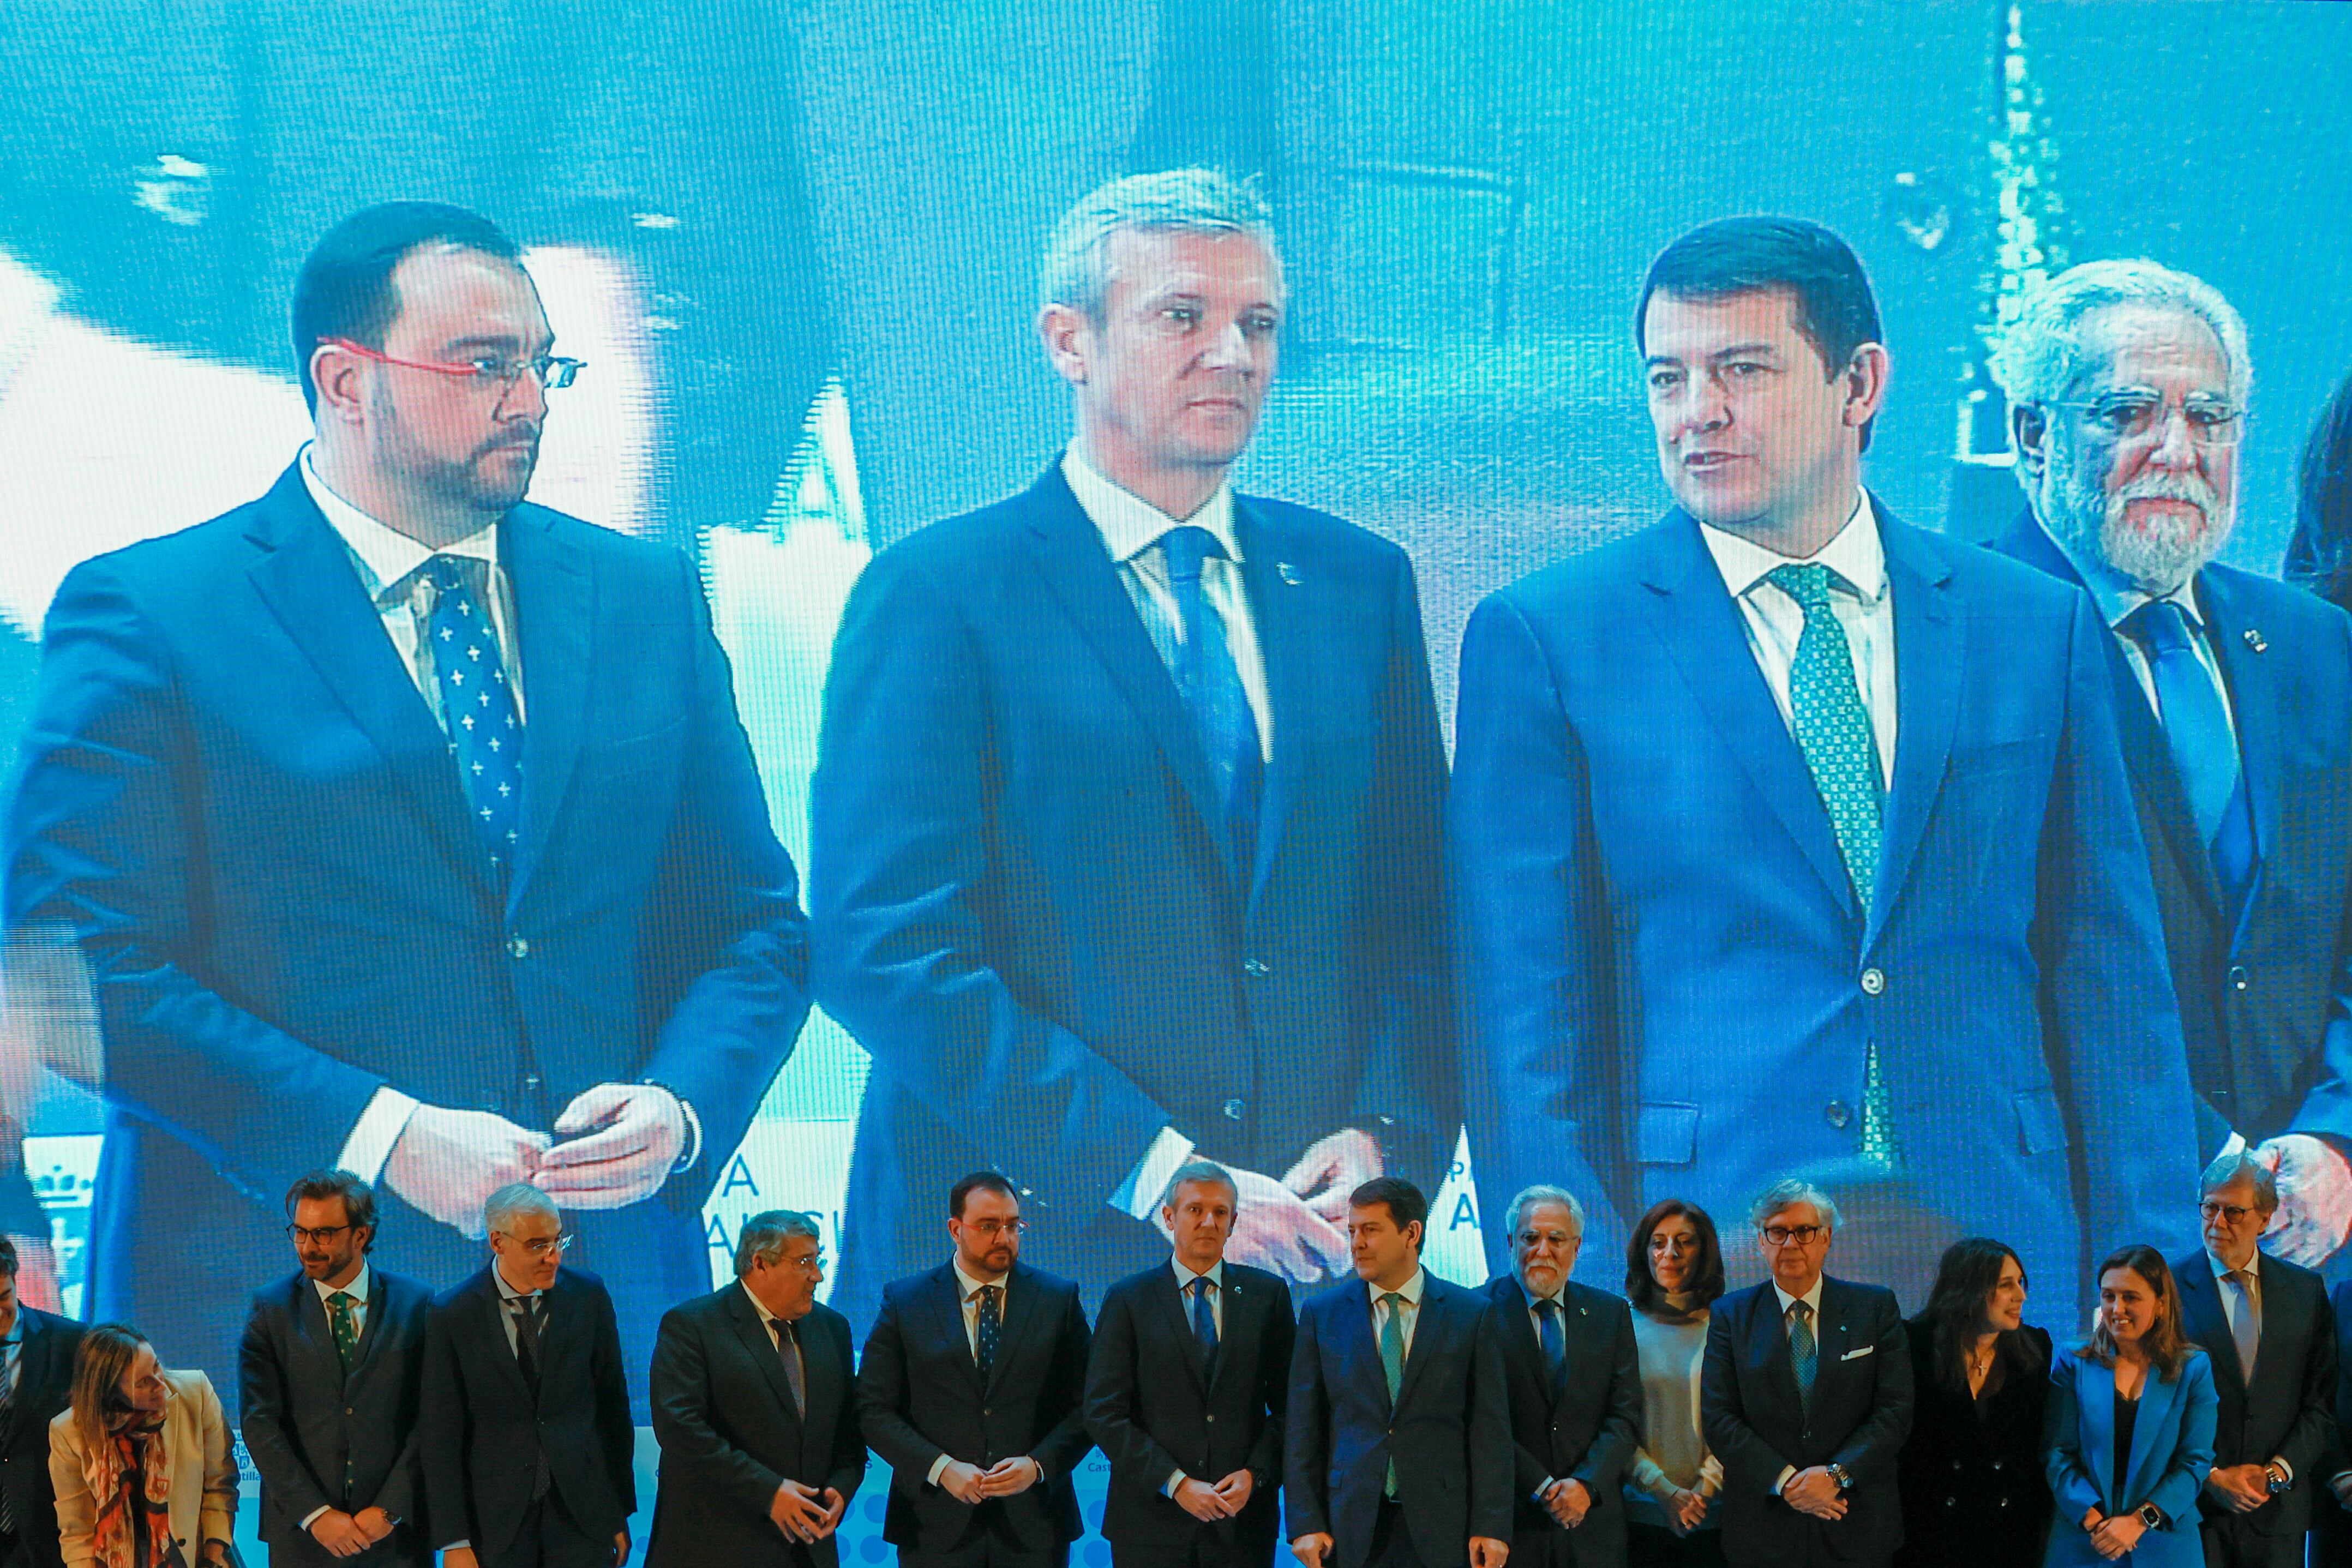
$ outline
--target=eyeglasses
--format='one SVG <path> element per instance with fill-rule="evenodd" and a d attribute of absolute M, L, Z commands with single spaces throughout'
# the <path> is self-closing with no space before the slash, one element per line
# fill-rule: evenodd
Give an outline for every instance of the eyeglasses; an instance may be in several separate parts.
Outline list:
<path fill-rule="evenodd" d="M 2218 1218 L 2233 1227 L 2241 1223 L 2257 1211 L 2250 1207 L 2225 1204 L 2213 1200 L 2207 1200 L 2200 1204 L 2200 1212 L 2204 1219 L 2210 1221 Z"/>
<path fill-rule="evenodd" d="M 1001 1235 L 1009 1238 L 1017 1236 L 1025 1228 L 1025 1221 L 1016 1218 L 1003 1220 L 989 1219 L 963 1222 L 966 1228 L 983 1239 L 992 1239 Z"/>
<path fill-rule="evenodd" d="M 1766 1242 L 1776 1248 L 1796 1245 L 1801 1247 L 1811 1245 L 1813 1241 L 1829 1234 L 1830 1228 L 1817 1225 L 1782 1226 L 1761 1227 L 1760 1234 Z"/>
<path fill-rule="evenodd" d="M 522 1239 L 506 1231 L 493 1232 L 515 1242 L 534 1257 L 541 1258 L 560 1254 L 576 1242 L 577 1237 L 568 1233 L 551 1238 Z"/>
<path fill-rule="evenodd" d="M 338 348 L 380 363 L 471 380 L 483 388 L 496 386 L 502 395 L 528 373 L 545 392 L 569 388 L 586 362 L 579 360 L 544 354 L 530 360 L 513 360 L 486 355 L 455 362 L 424 361 L 395 358 L 344 338 L 320 339 L 320 346 Z"/>
<path fill-rule="evenodd" d="M 2174 405 L 2152 392 L 2127 390 L 2112 392 L 2088 402 L 2061 402 L 2053 405 L 2082 412 L 2091 424 L 2109 435 L 2120 439 L 2142 439 L 2154 433 L 2160 435 L 2167 407 L 2178 407 L 2194 444 L 2210 447 L 2235 445 L 2243 432 L 2242 412 L 2221 396 L 2194 393 Z"/>
<path fill-rule="evenodd" d="M 826 1265 L 826 1255 L 820 1250 L 801 1258 L 785 1258 L 779 1260 L 780 1266 L 792 1268 L 812 1276 L 821 1275 Z"/>
<path fill-rule="evenodd" d="M 350 1224 L 315 1228 L 307 1228 L 289 1223 L 284 1228 L 286 1235 L 299 1246 L 316 1242 L 322 1245 L 332 1243 L 334 1237 L 355 1228 Z"/>

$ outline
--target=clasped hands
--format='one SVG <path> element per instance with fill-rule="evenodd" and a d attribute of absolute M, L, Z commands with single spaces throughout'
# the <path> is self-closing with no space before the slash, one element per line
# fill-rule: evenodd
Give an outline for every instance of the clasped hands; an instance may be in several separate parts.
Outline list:
<path fill-rule="evenodd" d="M 1351 1272 L 1351 1249 L 1346 1228 L 1349 1195 L 1360 1184 L 1384 1174 L 1381 1150 L 1369 1134 L 1348 1127 L 1318 1140 L 1279 1178 L 1245 1169 L 1234 1171 L 1237 1188 L 1237 1213 L 1223 1255 L 1228 1261 L 1264 1268 L 1297 1283 L 1312 1283 Z M 1162 1220 L 1162 1234 L 1173 1234 Z"/>
<path fill-rule="evenodd" d="M 2210 1471 L 2205 1484 L 2211 1492 L 2234 1512 L 2248 1513 L 2263 1506 L 2271 1500 L 2267 1466 L 2257 1463 L 2246 1463 L 2233 1466 L 2217 1466 Z"/>
<path fill-rule="evenodd" d="M 1538 1493 L 1538 1500 L 1554 1521 L 1564 1529 L 1574 1530 L 1581 1525 L 1592 1505 L 1592 1496 L 1581 1481 L 1572 1479 L 1554 1479 Z"/>
<path fill-rule="evenodd" d="M 1836 1480 L 1826 1467 L 1815 1466 L 1800 1470 L 1783 1485 L 1780 1494 L 1783 1500 L 1799 1511 L 1823 1521 L 1838 1521 L 1845 1515 L 1849 1504 Z"/>
<path fill-rule="evenodd" d="M 990 1498 L 1010 1496 L 1025 1490 L 1042 1480 L 1042 1466 L 1033 1458 L 1024 1456 L 1003 1459 L 985 1469 L 966 1462 L 952 1459 L 941 1469 L 937 1484 L 958 1500 L 974 1506 Z"/>
<path fill-rule="evenodd" d="M 769 1510 L 769 1517 L 786 1536 L 799 1542 L 813 1543 L 833 1535 L 845 1511 L 848 1500 L 833 1488 L 817 1489 L 788 1479 L 781 1480 Z"/>
<path fill-rule="evenodd" d="M 2086 1511 L 2082 1522 L 2095 1550 L 2105 1560 L 2116 1560 L 2133 1551 L 2147 1527 L 2136 1511 L 2106 1517 L 2095 1506 Z"/>
<path fill-rule="evenodd" d="M 1173 1500 L 1195 1518 L 1209 1522 L 1238 1515 L 1248 1502 L 1254 1490 L 1254 1478 L 1245 1467 L 1236 1470 L 1213 1484 L 1187 1477 L 1179 1481 L 1171 1495 Z"/>
<path fill-rule="evenodd" d="M 420 1105 L 410 1116 L 383 1166 L 383 1181 L 410 1206 L 478 1240 L 484 1236 L 483 1206 L 491 1193 L 509 1183 L 529 1182 L 541 1187 L 564 1209 L 614 1209 L 639 1202 L 661 1189 L 685 1147 L 688 1128 L 683 1102 L 658 1085 L 608 1083 L 590 1088 L 572 1100 L 554 1123 L 553 1136 L 525 1128 L 496 1113 Z"/>
<path fill-rule="evenodd" d="M 352 1513 L 329 1507 L 307 1526 L 312 1536 L 336 1558 L 354 1557 L 391 1535 L 394 1524 L 384 1509 L 372 1506 Z"/>

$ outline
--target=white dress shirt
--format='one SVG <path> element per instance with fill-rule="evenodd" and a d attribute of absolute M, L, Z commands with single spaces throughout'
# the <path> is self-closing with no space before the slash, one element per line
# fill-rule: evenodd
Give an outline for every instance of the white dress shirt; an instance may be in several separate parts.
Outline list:
<path fill-rule="evenodd" d="M 1001 1325 L 1009 1300 L 1009 1274 L 993 1281 L 984 1281 L 966 1272 L 959 1260 L 950 1264 L 961 1292 L 961 1313 L 971 1353 L 977 1362 L 981 1291 L 991 1284 L 999 1290 L 998 1307 Z M 927 1480 L 934 1486 L 953 1457 L 943 1452 L 935 1461 L 927 1474 Z"/>
<path fill-rule="evenodd" d="M 2147 657 L 2138 642 L 2119 630 L 2124 621 L 2155 598 L 2119 574 L 2094 553 L 2078 550 L 2042 523 L 2043 530 L 2074 567 L 2116 639 L 2154 713 L 2161 722 L 2162 707 Z M 2221 699 L 2224 716 L 2235 735 L 2234 708 L 2195 594 L 2193 577 L 2162 598 L 2179 606 L 2187 620 L 2190 644 Z"/>
<path fill-rule="evenodd" d="M 1396 1290 L 1395 1293 L 1402 1298 L 1401 1304 L 1392 1309 L 1383 1302 L 1382 1297 L 1390 1293 L 1376 1283 L 1365 1281 L 1371 1303 L 1373 1337 L 1376 1351 L 1392 1310 L 1400 1316 L 1403 1352 L 1408 1363 L 1426 1282 L 1426 1271 L 1417 1267 L 1412 1277 Z"/>
<path fill-rule="evenodd" d="M 1859 696 L 1873 724 L 1883 785 L 1892 785 L 1898 709 L 1894 615 L 1882 540 L 1874 510 L 1865 492 L 1858 496 L 1849 521 L 1822 550 L 1801 563 L 1730 532 L 1701 524 L 1702 538 L 1740 612 L 1748 642 L 1784 721 L 1795 734 L 1790 674 L 1803 625 L 1803 612 L 1797 601 L 1768 578 L 1775 568 L 1791 564 L 1821 564 L 1834 573 L 1831 603 L 1849 644 Z"/>
<path fill-rule="evenodd" d="M 1211 1312 L 1220 1343 L 1223 1334 L 1222 1284 L 1222 1260 L 1213 1264 L 1206 1271 L 1196 1274 L 1179 1258 L 1171 1258 L 1171 1269 L 1177 1282 L 1185 1323 L 1189 1329 L 1193 1321 L 1193 1286 L 1196 1280 L 1208 1281 Z M 1180 1484 L 1187 1478 L 1185 1472 L 1179 1469 L 1171 1473 L 1162 1489 L 1164 1494 L 1172 1497 Z"/>
<path fill-rule="evenodd" d="M 371 1271 L 364 1260 L 359 1271 L 351 1281 L 340 1288 L 321 1281 L 310 1281 L 327 1313 L 331 1334 L 332 1309 L 328 1298 L 340 1292 L 352 1298 L 348 1310 L 352 1320 L 355 1340 L 364 1333 L 366 1315 L 370 1300 Z M 317 1519 L 333 1509 L 331 1504 L 314 1509 L 299 1521 L 299 1527 L 306 1531 Z"/>
<path fill-rule="evenodd" d="M 1774 1284 L 1773 1289 L 1779 1301 L 1785 1333 L 1787 1329 L 1789 1311 L 1801 1300 L 1807 1306 L 1807 1322 L 1814 1334 L 1817 1359 L 1820 1352 L 1821 1321 L 1820 1310 L 1824 1277 L 1818 1277 L 1813 1284 L 1802 1297 L 1791 1296 Z M 1785 1466 L 1771 1489 L 1778 1495 L 1797 1472 L 1794 1466 Z"/>
<path fill-rule="evenodd" d="M 781 1321 L 760 1300 L 748 1284 L 739 1281 L 740 1287 L 753 1307 L 774 1348 L 781 1357 L 785 1353 L 785 1342 L 780 1326 Z M 801 1386 L 805 1389 L 805 1364 L 804 1354 L 795 1333 L 791 1343 L 790 1354 L 800 1365 L 802 1373 Z"/>

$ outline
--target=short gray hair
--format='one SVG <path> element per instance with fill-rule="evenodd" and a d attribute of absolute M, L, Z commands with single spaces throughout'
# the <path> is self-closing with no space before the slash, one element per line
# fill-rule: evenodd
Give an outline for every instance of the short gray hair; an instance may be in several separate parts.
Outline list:
<path fill-rule="evenodd" d="M 1237 1180 L 1226 1167 L 1213 1161 L 1189 1160 L 1176 1170 L 1164 1186 L 1159 1207 L 1172 1207 L 1179 1189 L 1185 1185 L 1196 1183 L 1223 1185 L 1232 1196 L 1236 1210 L 1240 1205 Z"/>
<path fill-rule="evenodd" d="M 1527 1209 L 1543 1204 L 1558 1204 L 1569 1211 L 1572 1228 L 1580 1241 L 1584 1234 L 1585 1216 L 1580 1203 L 1572 1194 L 1560 1186 L 1546 1184 L 1535 1184 L 1525 1187 L 1513 1197 L 1507 1210 L 1506 1222 L 1507 1234 L 1515 1239 Z"/>
<path fill-rule="evenodd" d="M 486 1230 L 513 1234 L 506 1228 L 511 1221 L 525 1215 L 541 1215 L 560 1218 L 558 1206 L 542 1189 L 530 1183 L 518 1182 L 505 1185 L 494 1191 L 485 1202 L 484 1223 Z"/>
<path fill-rule="evenodd" d="M 2199 278 L 2143 258 L 2092 261 L 2071 267 L 2024 298 L 2020 316 L 2005 331 L 1990 362 L 1994 379 L 2011 403 L 2045 405 L 2063 398 L 2066 390 L 2087 368 L 2080 327 L 2089 314 L 2112 306 L 2136 304 L 2181 310 L 2204 321 L 2217 337 L 2229 368 L 2228 393 L 2232 403 L 2242 410 L 2250 395 L 2252 374 L 2246 331 L 2242 318 L 2217 289 Z"/>
<path fill-rule="evenodd" d="M 1281 269 L 1271 209 L 1260 193 L 1256 177 L 1237 181 L 1219 170 L 1192 167 L 1128 175 L 1102 184 L 1066 212 L 1052 230 L 1040 267 L 1041 308 L 1058 305 L 1074 308 L 1098 322 L 1112 273 L 1108 251 L 1110 236 L 1124 230 L 1157 230 L 1210 234 L 1244 234 L 1258 242 Z"/>
<path fill-rule="evenodd" d="M 2265 1216 L 2275 1212 L 2279 1200 L 2274 1173 L 2243 1147 L 2218 1157 L 2206 1167 L 2200 1178 L 2200 1200 L 2242 1179 L 2253 1187 L 2257 1209 Z"/>
<path fill-rule="evenodd" d="M 1834 1200 L 1816 1186 L 1801 1178 L 1790 1177 L 1774 1183 L 1759 1195 L 1751 1207 L 1749 1216 L 1751 1227 L 1760 1230 L 1774 1214 L 1801 1204 L 1810 1205 L 1815 1208 L 1819 1222 L 1834 1233 L 1842 1225 L 1842 1216 Z"/>
<path fill-rule="evenodd" d="M 749 1273 L 756 1261 L 774 1265 L 781 1260 L 788 1238 L 804 1237 L 822 1241 L 821 1232 L 814 1216 L 800 1211 L 779 1209 L 758 1213 L 746 1219 L 739 1234 L 734 1260 L 735 1272 L 739 1278 Z"/>

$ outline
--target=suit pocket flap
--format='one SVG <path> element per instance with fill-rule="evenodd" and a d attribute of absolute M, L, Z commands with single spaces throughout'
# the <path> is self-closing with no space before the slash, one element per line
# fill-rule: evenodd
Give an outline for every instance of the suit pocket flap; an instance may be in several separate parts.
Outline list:
<path fill-rule="evenodd" d="M 2064 1149 L 2070 1144 L 2063 1113 L 2053 1090 L 2046 1087 L 2020 1092 L 2014 1096 L 2023 1151 L 2030 1155 Z"/>
<path fill-rule="evenodd" d="M 1694 1159 L 1698 1107 L 1692 1104 L 1666 1103 L 1645 1103 L 1639 1106 L 1634 1140 L 1637 1162 L 1649 1165 L 1689 1165 Z"/>

